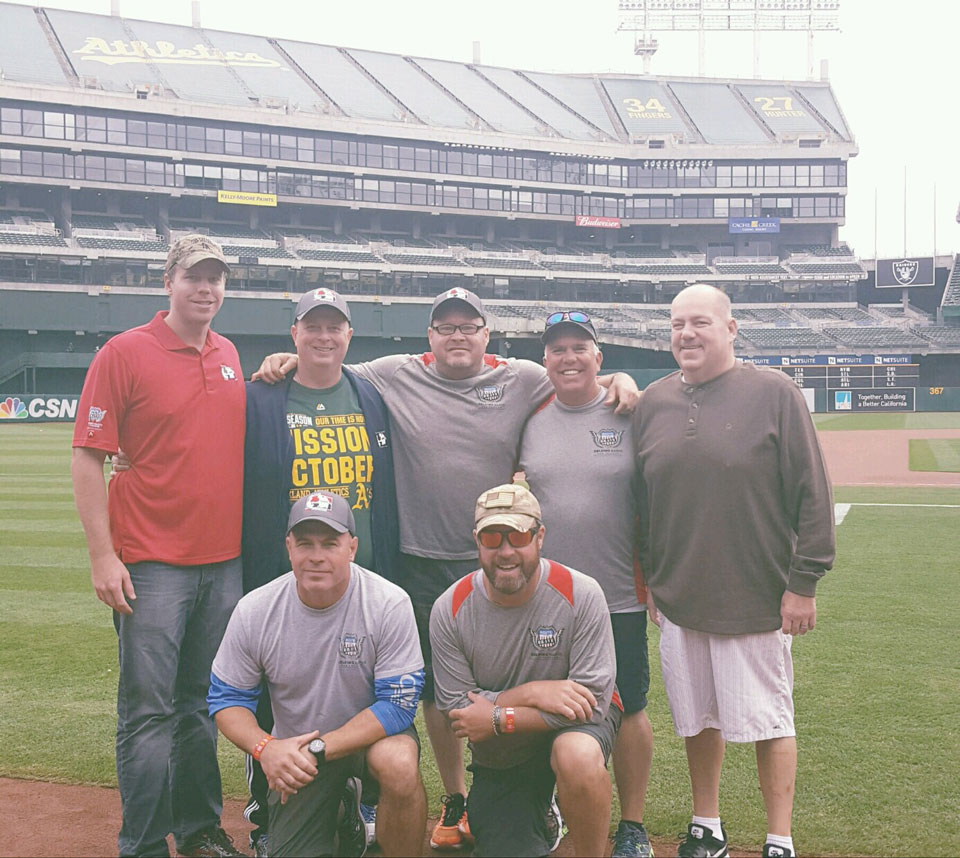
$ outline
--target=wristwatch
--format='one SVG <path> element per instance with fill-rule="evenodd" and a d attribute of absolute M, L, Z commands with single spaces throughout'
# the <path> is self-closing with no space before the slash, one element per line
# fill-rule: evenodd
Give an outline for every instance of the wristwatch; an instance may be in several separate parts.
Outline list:
<path fill-rule="evenodd" d="M 323 739 L 318 738 L 311 741 L 308 745 L 308 749 L 316 757 L 318 765 L 325 764 L 326 744 Z"/>

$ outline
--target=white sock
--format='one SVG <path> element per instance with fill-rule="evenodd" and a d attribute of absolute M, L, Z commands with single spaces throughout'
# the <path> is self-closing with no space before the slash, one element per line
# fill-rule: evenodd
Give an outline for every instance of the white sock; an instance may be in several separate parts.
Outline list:
<path fill-rule="evenodd" d="M 714 837 L 719 840 L 723 840 L 723 836 L 721 828 L 721 818 L 710 818 L 693 815 L 692 820 L 693 824 L 701 826 Z"/>
<path fill-rule="evenodd" d="M 766 843 L 775 846 L 790 850 L 790 854 L 796 854 L 795 851 L 792 836 L 785 836 L 768 833 L 766 837 Z"/>

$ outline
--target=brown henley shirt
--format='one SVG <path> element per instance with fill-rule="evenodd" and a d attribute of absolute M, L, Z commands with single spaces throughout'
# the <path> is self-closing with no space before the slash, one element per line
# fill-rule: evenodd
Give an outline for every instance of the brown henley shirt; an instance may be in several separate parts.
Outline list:
<path fill-rule="evenodd" d="M 733 635 L 774 630 L 781 626 L 780 605 L 784 590 L 812 597 L 819 579 L 832 565 L 835 554 L 832 489 L 813 423 L 801 392 L 790 378 L 778 371 L 738 362 L 733 369 L 702 385 L 686 384 L 678 371 L 648 386 L 635 415 L 635 454 L 641 477 L 640 557 L 657 606 L 675 625 L 710 633 Z"/>

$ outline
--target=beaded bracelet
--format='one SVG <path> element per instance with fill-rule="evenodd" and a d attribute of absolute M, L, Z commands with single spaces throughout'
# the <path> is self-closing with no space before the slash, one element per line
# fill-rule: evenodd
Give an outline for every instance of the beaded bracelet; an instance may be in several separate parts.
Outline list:
<path fill-rule="evenodd" d="M 267 744 L 275 738 L 273 735 L 267 735 L 258 742 L 252 754 L 253 759 L 259 761 L 263 751 Z"/>
<path fill-rule="evenodd" d="M 501 736 L 500 720 L 502 709 L 500 706 L 494 706 L 493 710 L 492 719 L 493 731 L 495 736 Z"/>

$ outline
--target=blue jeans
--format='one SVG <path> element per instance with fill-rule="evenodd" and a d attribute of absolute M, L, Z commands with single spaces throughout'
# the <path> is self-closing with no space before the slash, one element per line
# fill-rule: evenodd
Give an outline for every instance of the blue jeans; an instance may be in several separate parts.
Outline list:
<path fill-rule="evenodd" d="M 243 591 L 240 558 L 201 566 L 173 566 L 153 561 L 128 565 L 137 598 L 131 602 L 132 615 L 113 613 L 118 636 L 120 671 L 118 695 L 117 768 L 124 820 L 118 840 L 120 856 L 169 855 L 165 836 L 173 832 L 178 848 L 202 831 L 219 825 L 222 808 L 222 789 L 216 749 L 218 728 L 208 714 L 206 703 L 211 666 L 231 614 Z"/>

